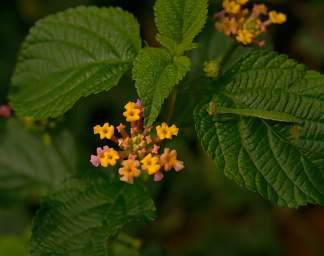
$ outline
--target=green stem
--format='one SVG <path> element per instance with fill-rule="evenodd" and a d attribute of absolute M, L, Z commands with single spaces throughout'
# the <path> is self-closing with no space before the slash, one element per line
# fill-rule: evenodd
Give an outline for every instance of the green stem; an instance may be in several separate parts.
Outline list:
<path fill-rule="evenodd" d="M 238 109 L 234 108 L 222 107 L 217 106 L 216 108 L 216 112 L 212 113 L 209 109 L 209 113 L 212 115 L 223 114 L 233 114 L 243 116 L 260 118 L 262 119 L 275 121 L 291 123 L 299 123 L 300 121 L 301 120 L 289 114 L 278 112 L 262 110 L 252 109 Z"/>
<path fill-rule="evenodd" d="M 173 114 L 175 109 L 177 96 L 177 88 L 174 88 L 170 97 L 170 102 L 168 107 L 167 122 L 168 123 L 170 123 L 172 119 Z"/>
<path fill-rule="evenodd" d="M 231 40 L 230 45 L 226 51 L 222 58 L 222 60 L 220 64 L 220 67 L 223 68 L 225 66 L 232 55 L 238 47 L 238 44 L 233 41 L 232 42 Z"/>

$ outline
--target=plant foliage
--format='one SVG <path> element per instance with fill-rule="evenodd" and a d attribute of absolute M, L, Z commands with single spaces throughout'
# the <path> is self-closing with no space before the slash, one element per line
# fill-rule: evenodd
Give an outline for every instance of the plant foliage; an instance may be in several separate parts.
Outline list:
<path fill-rule="evenodd" d="M 32 232 L 31 245 L 31 255 L 36 256 L 54 255 L 75 256 L 89 255 L 98 256 L 103 256 L 108 255 L 111 249 L 110 245 L 113 239 L 126 224 L 137 221 L 145 221 L 152 220 L 154 213 L 154 205 L 152 200 L 147 192 L 142 186 L 138 185 L 129 186 L 118 182 L 110 182 L 105 176 L 104 178 L 94 175 L 90 178 L 73 178 L 67 181 L 59 190 L 45 198 L 42 205 L 35 218 Z"/>
<path fill-rule="evenodd" d="M 22 46 L 17 66 L 12 79 L 11 101 L 18 114 L 22 116 L 32 116 L 38 118 L 57 117 L 62 115 L 68 110 L 82 97 L 108 90 L 117 84 L 122 75 L 131 68 L 133 61 L 141 46 L 141 40 L 139 34 L 139 26 L 135 18 L 130 14 L 118 8 L 79 7 L 54 15 L 45 18 L 37 23 L 30 32 Z"/>
<path fill-rule="evenodd" d="M 298 63 L 282 55 L 266 51 L 255 51 L 237 63 L 221 79 L 221 89 L 212 97 L 212 103 L 201 104 L 196 110 L 196 125 L 198 134 L 203 146 L 216 162 L 219 168 L 224 170 L 225 174 L 242 186 L 258 192 L 263 196 L 283 207 L 296 207 L 310 203 L 324 204 L 324 189 L 322 185 L 324 181 L 323 150 L 324 127 L 322 123 L 324 110 L 324 77 L 318 73 L 306 70 L 305 66 Z M 224 107 L 227 111 L 223 113 Z"/>

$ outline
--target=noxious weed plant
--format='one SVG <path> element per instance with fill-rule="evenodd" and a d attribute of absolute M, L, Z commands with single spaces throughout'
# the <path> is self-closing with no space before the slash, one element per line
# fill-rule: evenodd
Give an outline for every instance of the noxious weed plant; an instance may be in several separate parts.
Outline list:
<path fill-rule="evenodd" d="M 289 22 L 289 17 L 262 4 L 251 5 L 248 0 L 223 0 L 223 10 L 208 14 L 208 0 L 157 0 L 154 8 L 158 47 L 143 46 L 138 22 L 133 15 L 119 8 L 78 7 L 41 19 L 30 31 L 21 48 L 9 95 L 10 105 L 0 107 L 3 128 L 0 156 L 2 194 L 9 193 L 7 187 L 14 187 L 14 193 L 24 193 L 44 183 L 51 184 L 34 219 L 30 245 L 31 256 L 94 256 L 115 255 L 114 246 L 126 237 L 121 231 L 127 224 L 140 221 L 147 222 L 156 218 L 154 202 L 146 186 L 169 179 L 169 171 L 176 171 L 179 178 L 186 175 L 186 163 L 183 155 L 175 150 L 177 142 L 170 141 L 184 131 L 177 122 L 175 110 L 179 100 L 186 101 L 183 91 L 196 94 L 193 113 L 186 108 L 182 109 L 209 157 L 215 161 L 216 167 L 240 186 L 258 193 L 278 206 L 295 208 L 308 204 L 324 204 L 324 77 L 292 59 L 269 49 L 266 34 L 271 26 Z M 88 152 L 88 168 L 79 171 L 70 135 L 64 132 L 52 137 L 46 131 L 56 125 L 52 121 L 62 116 L 82 98 L 110 90 L 130 71 L 139 99 L 128 99 L 124 110 L 119 110 L 126 120 L 126 124 L 103 120 L 84 136 L 94 141 L 98 135 L 101 143 L 95 153 Z M 200 75 L 192 71 L 192 57 L 202 46 L 194 40 L 204 28 L 208 15 L 213 23 L 214 28 L 227 36 L 228 49 L 211 59 L 201 59 Z M 43 140 L 22 130 L 19 119 L 26 126 L 43 134 Z M 228 63 L 239 50 L 242 54 L 233 63 Z M 23 152 L 27 158 L 17 157 L 12 161 L 12 156 Z M 12 148 L 13 141 L 21 146 L 18 152 Z M 15 170 L 28 169 L 21 174 Z"/>

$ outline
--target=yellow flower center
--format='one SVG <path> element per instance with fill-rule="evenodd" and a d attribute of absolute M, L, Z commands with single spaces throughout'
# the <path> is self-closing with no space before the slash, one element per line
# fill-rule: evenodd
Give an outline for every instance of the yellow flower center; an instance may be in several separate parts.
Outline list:
<path fill-rule="evenodd" d="M 160 170 L 161 167 L 159 163 L 159 159 L 157 157 L 153 157 L 151 153 L 150 153 L 141 161 L 142 165 L 142 169 L 148 172 L 149 175 L 152 175 L 156 173 Z"/>

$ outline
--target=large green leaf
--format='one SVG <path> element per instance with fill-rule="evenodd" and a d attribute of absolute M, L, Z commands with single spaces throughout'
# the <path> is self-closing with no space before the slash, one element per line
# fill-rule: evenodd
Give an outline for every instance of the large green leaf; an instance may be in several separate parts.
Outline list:
<path fill-rule="evenodd" d="M 240 61 L 217 82 L 221 86 L 213 97 L 212 103 L 208 102 L 197 107 L 195 114 L 197 132 L 204 148 L 216 162 L 219 168 L 224 170 L 225 174 L 239 184 L 258 193 L 281 206 L 290 207 L 296 207 L 310 203 L 319 204 L 324 204 L 324 77 L 316 72 L 307 71 L 305 67 L 286 57 L 269 51 L 255 51 Z"/>
<path fill-rule="evenodd" d="M 186 74 L 189 71 L 191 63 L 187 56 L 176 57 L 172 58 L 170 54 L 166 50 L 157 48 L 145 48 L 140 51 L 134 65 L 133 74 L 136 84 L 137 91 L 142 101 L 144 107 L 145 121 L 147 125 L 151 125 L 156 119 L 161 109 L 163 103 L 170 93 L 172 89 Z"/>
<path fill-rule="evenodd" d="M 62 115 L 68 110 L 82 97 L 110 89 L 117 84 L 122 75 L 131 68 L 133 61 L 141 46 L 141 40 L 139 34 L 139 26 L 135 18 L 130 14 L 117 8 L 78 7 L 43 19 L 36 24 L 23 44 L 16 69 L 12 81 L 13 86 L 10 97 L 13 107 L 20 116 L 31 116 L 39 118 L 56 117 Z"/>
<path fill-rule="evenodd" d="M 53 137 L 52 144 L 45 144 L 39 134 L 33 133 L 26 130 L 20 122 L 14 119 L 0 122 L 0 198 L 2 202 L 6 197 L 13 198 L 49 190 L 58 184 L 69 175 L 76 171 L 76 155 L 73 140 L 68 132 L 63 132 Z"/>
<path fill-rule="evenodd" d="M 155 19 L 158 31 L 159 32 L 158 37 L 159 40 L 162 45 L 168 48 L 174 49 L 177 45 L 181 45 L 182 51 L 188 50 L 192 46 L 192 42 L 195 37 L 202 29 L 206 21 L 207 17 L 207 10 L 208 0 L 157 0 L 155 6 Z"/>
<path fill-rule="evenodd" d="M 107 178 L 99 178 L 93 173 L 90 178 L 74 179 L 69 180 L 55 193 L 45 198 L 35 218 L 32 234 L 31 245 L 31 256 L 38 256 L 52 255 L 61 256 L 101 256 L 112 255 L 109 253 L 111 243 L 121 229 L 127 224 L 136 221 L 147 221 L 153 219 L 154 205 L 147 191 L 141 185 L 132 185 L 124 184 L 119 181 L 115 182 L 109 182 Z"/>

